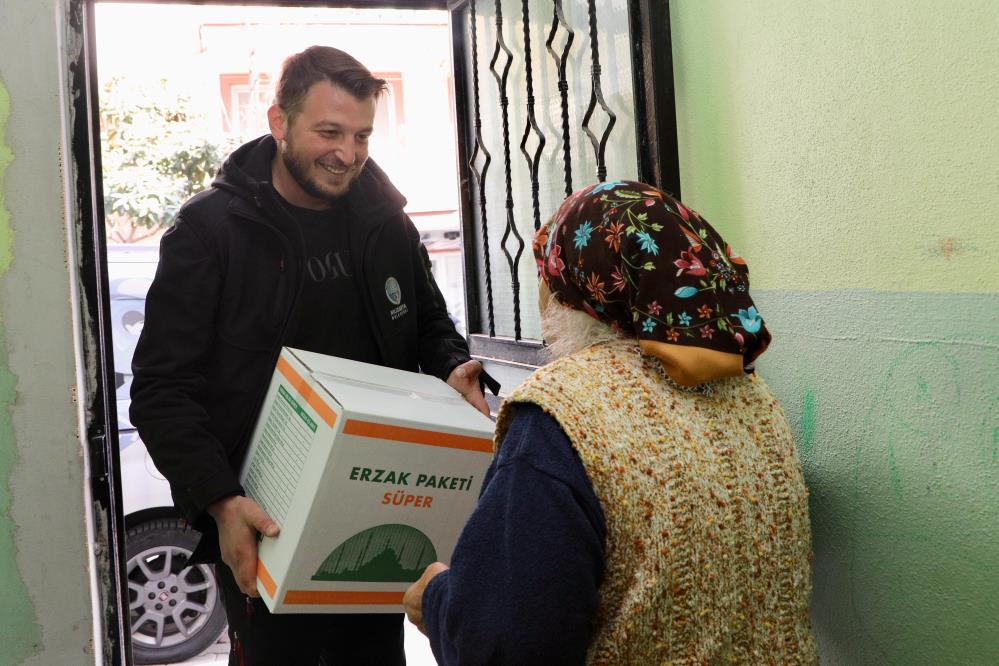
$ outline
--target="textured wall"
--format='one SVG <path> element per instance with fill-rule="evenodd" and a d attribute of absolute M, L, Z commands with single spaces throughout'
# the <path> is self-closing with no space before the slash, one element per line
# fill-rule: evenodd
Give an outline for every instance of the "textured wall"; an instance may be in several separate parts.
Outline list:
<path fill-rule="evenodd" d="M 14 662 L 21 660 L 36 647 L 39 637 L 38 625 L 34 621 L 33 610 L 20 572 L 16 562 L 16 549 L 14 541 L 15 525 L 10 513 L 11 495 L 9 483 L 12 470 L 17 460 L 17 449 L 12 446 L 0 446 L 0 589 L 4 590 L 3 604 L 0 610 L 0 654 Z M 6 170 L 13 157 L 9 147 L 5 142 L 6 128 L 10 113 L 10 99 L 8 91 L 0 78 L 0 281 L 9 269 L 13 239 L 10 214 L 6 207 L 4 191 Z M 0 354 L 0 405 L 7 407 L 0 412 L 0 443 L 15 442 L 11 408 L 15 397 L 15 379 L 9 371 L 6 354 Z M 2 317 L 0 317 L 0 351 L 6 348 Z"/>
<path fill-rule="evenodd" d="M 999 3 L 989 0 L 949 3 L 925 0 L 866 1 L 702 0 L 671 3 L 684 198 L 715 224 L 750 263 L 758 305 L 775 334 L 775 344 L 761 363 L 761 372 L 780 397 L 795 429 L 810 489 L 815 551 L 813 615 L 824 664 L 999 664 L 999 289 L 995 258 L 999 252 L 999 113 Z"/>
<path fill-rule="evenodd" d="M 672 3 L 684 193 L 717 219 L 733 243 L 747 252 L 779 252 L 780 260 L 758 262 L 753 281 L 759 287 L 789 289 L 872 288 L 899 291 L 996 292 L 999 275 L 983 265 L 999 251 L 999 236 L 994 232 L 999 194 L 996 142 L 999 132 L 995 101 L 999 96 L 999 4 L 991 0 L 967 0 L 957 3 L 924 0 L 796 2 L 792 0 L 728 2 Z"/>
<path fill-rule="evenodd" d="M 75 401 L 76 374 L 70 287 L 76 273 L 68 268 L 63 131 L 68 70 L 62 44 L 66 18 L 63 0 L 4 0 L 0 5 L 0 664 L 93 664 L 92 618 L 84 508 L 84 468 Z"/>

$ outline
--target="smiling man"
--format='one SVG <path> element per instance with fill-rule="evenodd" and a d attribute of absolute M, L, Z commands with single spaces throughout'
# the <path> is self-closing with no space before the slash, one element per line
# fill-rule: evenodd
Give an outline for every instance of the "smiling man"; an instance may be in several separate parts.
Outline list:
<path fill-rule="evenodd" d="M 373 78 L 355 83 L 356 92 L 328 80 L 318 80 L 306 91 L 297 90 L 291 81 L 279 93 L 281 101 L 271 106 L 267 114 L 273 138 L 278 142 L 278 151 L 273 161 L 272 172 L 274 186 L 290 204 L 311 209 L 324 209 L 347 192 L 351 183 L 362 173 L 368 157 L 368 140 L 372 132 L 379 87 L 365 95 L 367 88 L 377 85 L 384 86 L 384 80 Z"/>
<path fill-rule="evenodd" d="M 238 476 L 253 425 L 282 345 L 397 368 L 437 375 L 462 393 L 473 405 L 488 413 L 480 385 L 486 378 L 449 318 L 419 234 L 403 210 L 406 201 L 367 154 L 376 105 L 385 84 L 351 56 L 334 48 L 314 46 L 286 60 L 268 117 L 271 133 L 239 148 L 224 163 L 210 190 L 195 196 L 182 207 L 173 226 L 163 237 L 157 274 L 147 296 L 145 324 L 133 360 L 131 417 L 157 466 L 170 482 L 176 507 L 204 535 L 191 561 L 214 561 L 228 619 L 234 665 L 317 664 L 322 654 L 330 664 L 404 664 L 402 615 L 271 615 L 258 597 L 255 584 L 258 534 L 275 536 L 280 529 L 255 502 L 243 496 Z"/>

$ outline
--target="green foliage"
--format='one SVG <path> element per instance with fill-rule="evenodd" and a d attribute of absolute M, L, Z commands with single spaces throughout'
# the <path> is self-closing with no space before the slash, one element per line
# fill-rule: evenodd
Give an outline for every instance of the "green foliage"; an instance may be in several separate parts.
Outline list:
<path fill-rule="evenodd" d="M 100 103 L 105 211 L 110 225 L 126 225 L 156 231 L 171 225 L 178 209 L 186 199 L 209 186 L 218 168 L 233 146 L 207 139 L 213 134 L 206 117 L 195 109 L 190 97 L 171 92 L 164 78 L 156 84 L 133 84 L 122 78 L 113 78 L 103 87 Z"/>

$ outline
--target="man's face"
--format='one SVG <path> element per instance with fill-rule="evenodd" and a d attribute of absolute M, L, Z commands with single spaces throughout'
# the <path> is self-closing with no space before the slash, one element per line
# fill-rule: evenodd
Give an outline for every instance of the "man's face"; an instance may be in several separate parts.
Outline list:
<path fill-rule="evenodd" d="M 354 180 L 360 175 L 368 155 L 368 139 L 372 131 L 376 102 L 374 96 L 361 101 L 345 90 L 323 80 L 313 85 L 306 94 L 299 112 L 290 119 L 281 111 L 272 109 L 271 124 L 272 133 L 278 141 L 281 161 L 290 176 L 286 189 L 292 189 L 291 193 L 281 192 L 293 204 L 316 208 L 325 207 L 332 200 L 345 194 Z"/>

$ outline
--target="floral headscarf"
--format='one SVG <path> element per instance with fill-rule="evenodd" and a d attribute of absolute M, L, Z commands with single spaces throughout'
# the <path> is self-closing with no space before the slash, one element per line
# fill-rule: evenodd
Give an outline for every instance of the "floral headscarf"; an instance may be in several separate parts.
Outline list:
<path fill-rule="evenodd" d="M 700 215 L 654 187 L 638 182 L 616 180 L 586 187 L 568 197 L 550 221 L 539 229 L 534 239 L 534 251 L 540 274 L 555 298 L 564 305 L 577 309 L 641 340 L 705 348 L 743 355 L 745 372 L 752 372 L 753 364 L 772 339 L 749 294 L 748 266 Z"/>

